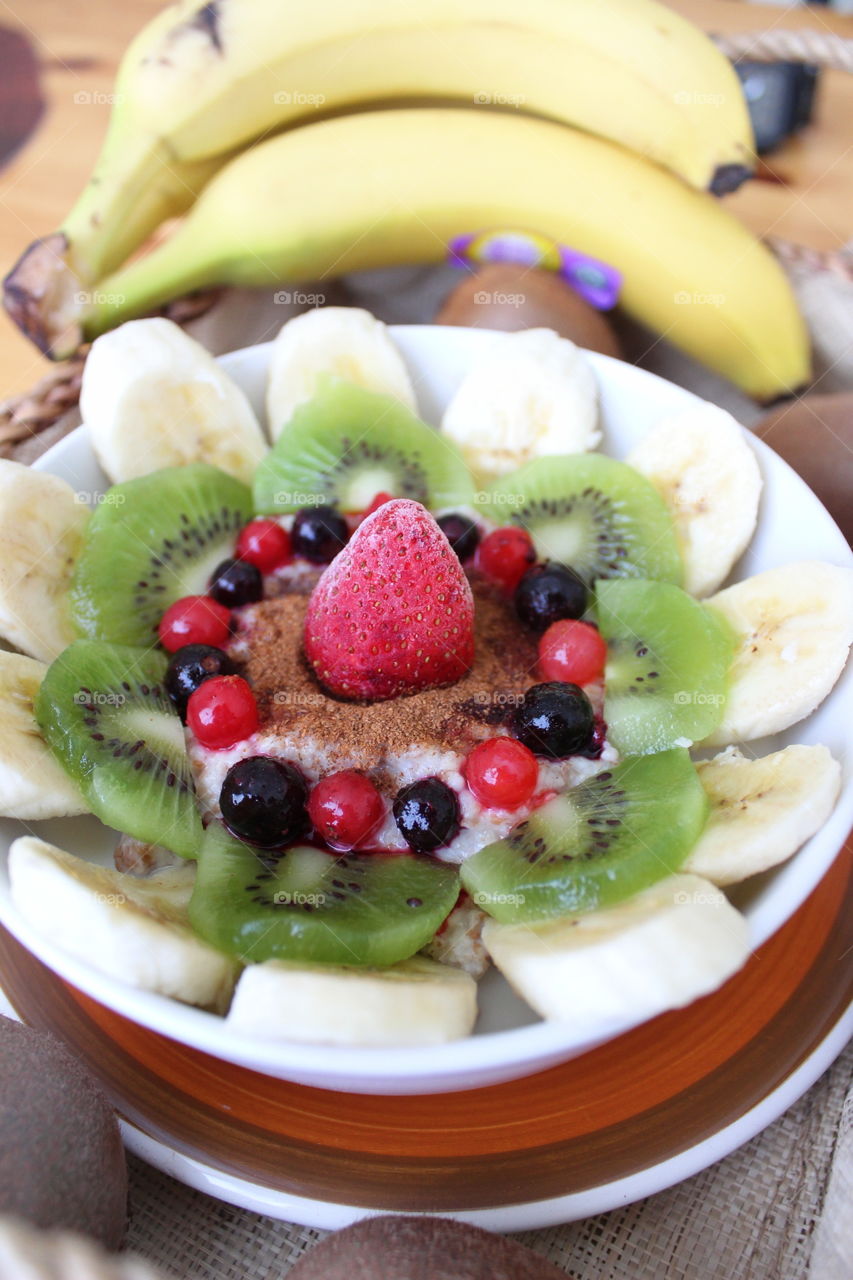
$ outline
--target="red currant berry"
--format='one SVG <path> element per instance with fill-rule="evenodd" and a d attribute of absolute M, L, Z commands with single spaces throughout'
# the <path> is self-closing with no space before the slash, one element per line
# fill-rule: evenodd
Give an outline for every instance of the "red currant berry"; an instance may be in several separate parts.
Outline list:
<path fill-rule="evenodd" d="M 308 810 L 312 824 L 322 839 L 336 848 L 349 849 L 363 845 L 384 817 L 385 807 L 383 800 L 373 783 L 363 774 L 355 770 L 343 770 L 321 779 L 313 789 L 309 797 Z"/>
<path fill-rule="evenodd" d="M 597 628 L 589 623 L 573 619 L 563 619 L 555 622 L 548 627 L 539 641 L 539 671 L 546 681 L 560 681 L 583 685 L 599 679 L 603 676 L 607 653 L 606 643 Z"/>
<path fill-rule="evenodd" d="M 263 573 L 269 573 L 289 563 L 293 558 L 290 535 L 285 529 L 274 520 L 266 519 L 259 519 L 251 522 L 243 528 L 238 538 L 236 546 L 236 557 L 255 566 Z"/>
<path fill-rule="evenodd" d="M 206 681 L 190 696 L 187 707 L 187 723 L 200 744 L 211 749 L 226 749 L 247 738 L 258 729 L 259 722 L 257 705 L 250 686 L 241 676 L 218 676 Z"/>
<path fill-rule="evenodd" d="M 478 744 L 467 758 L 465 769 L 467 785 L 477 800 L 486 807 L 507 810 L 513 810 L 527 803 L 533 794 L 538 780 L 538 763 L 533 753 L 519 741 L 504 737 L 497 737 Z"/>
<path fill-rule="evenodd" d="M 202 644 L 222 648 L 229 636 L 231 616 L 230 611 L 222 604 L 206 596 L 188 596 L 178 600 L 167 609 L 159 625 L 158 634 L 161 643 L 171 654 L 188 644 Z"/>
<path fill-rule="evenodd" d="M 514 591 L 524 573 L 535 563 L 536 555 L 531 536 L 523 529 L 511 525 L 490 532 L 480 543 L 476 551 L 475 564 L 483 573 L 499 583 L 510 593 Z"/>
<path fill-rule="evenodd" d="M 365 519 L 376 511 L 388 502 L 392 500 L 392 495 L 380 490 L 375 496 L 370 504 L 364 511 L 363 516 Z"/>

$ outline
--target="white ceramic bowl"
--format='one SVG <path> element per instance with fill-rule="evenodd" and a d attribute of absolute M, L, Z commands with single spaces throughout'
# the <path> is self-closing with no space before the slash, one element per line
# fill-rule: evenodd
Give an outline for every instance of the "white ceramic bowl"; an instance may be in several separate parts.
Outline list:
<path fill-rule="evenodd" d="M 320 1087 L 367 1093 L 425 1093 L 477 1087 L 525 1075 L 570 1058 L 628 1029 L 633 1023 L 606 1024 L 581 1034 L 572 1026 L 540 1022 L 493 971 L 480 984 L 481 1014 L 475 1034 L 464 1040 L 438 1047 L 388 1050 L 350 1049 L 271 1043 L 232 1033 L 222 1019 L 159 996 L 136 991 L 64 954 L 34 933 L 18 916 L 10 902 L 5 862 L 9 842 L 23 832 L 23 824 L 0 820 L 0 921 L 52 970 L 95 999 L 143 1025 L 213 1055 L 273 1076 Z M 849 727 L 853 719 L 853 671 L 851 667 L 816 714 L 777 739 L 750 745 L 758 754 L 791 743 L 824 743 L 844 765 L 844 790 L 831 820 L 787 864 L 738 888 L 731 896 L 747 914 L 754 947 L 766 939 L 798 908 L 829 867 L 853 824 L 853 763 Z M 812 492 L 770 449 L 751 437 L 765 480 L 758 530 L 733 579 L 809 557 L 850 566 L 853 557 L 840 531 Z M 632 366 L 600 355 L 591 355 L 600 386 L 605 452 L 620 459 L 661 415 L 700 403 L 692 394 Z M 392 329 L 416 384 L 422 417 L 435 424 L 471 361 L 486 350 L 492 337 L 488 332 L 445 327 L 413 326 Z M 92 454 L 85 428 L 80 428 L 47 453 L 36 466 L 64 477 L 80 494 L 97 495 L 108 485 Z M 91 817 L 30 825 L 39 835 L 76 853 L 109 863 L 115 837 Z M 245 390 L 262 416 L 269 344 L 229 354 L 220 362 Z"/>

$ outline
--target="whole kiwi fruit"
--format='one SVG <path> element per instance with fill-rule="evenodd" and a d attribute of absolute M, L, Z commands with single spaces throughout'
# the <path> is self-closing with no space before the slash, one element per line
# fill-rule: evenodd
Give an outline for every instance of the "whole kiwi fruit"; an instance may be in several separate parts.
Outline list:
<path fill-rule="evenodd" d="M 513 331 L 531 328 L 549 328 L 584 348 L 619 358 L 622 353 L 617 337 L 604 315 L 593 307 L 553 271 L 526 267 L 509 263 L 492 263 L 465 277 L 446 298 L 435 317 L 436 324 Z"/>
<path fill-rule="evenodd" d="M 0 1016 L 0 1215 L 13 1215 L 41 1228 L 72 1230 L 100 1241 L 108 1249 L 116 1250 L 124 1239 L 127 1216 L 127 1167 L 121 1136 L 114 1112 L 93 1075 L 53 1035 Z"/>
<path fill-rule="evenodd" d="M 381 1216 L 366 1219 L 329 1236 L 301 1259 L 288 1275 L 288 1280 L 565 1280 L 565 1275 L 540 1255 L 515 1242 L 481 1229 L 446 1218 L 410 1216 Z"/>
<path fill-rule="evenodd" d="M 831 394 L 808 394 L 777 407 L 765 416 L 752 430 L 793 467 L 819 497 L 836 521 L 849 542 L 853 542 L 853 391 Z"/>

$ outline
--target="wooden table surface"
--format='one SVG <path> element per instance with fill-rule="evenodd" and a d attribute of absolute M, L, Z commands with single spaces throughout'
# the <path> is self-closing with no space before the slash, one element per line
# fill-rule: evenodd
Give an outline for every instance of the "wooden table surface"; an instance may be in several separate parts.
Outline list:
<path fill-rule="evenodd" d="M 11 0 L 0 0 L 0 26 L 23 31 L 37 54 L 46 110 L 34 134 L 0 174 L 0 266 L 5 272 L 31 240 L 56 228 L 88 177 L 105 130 L 110 108 L 110 95 L 117 62 L 133 35 L 161 5 L 161 0 Z M 822 79 L 815 122 L 768 161 L 776 180 L 752 182 L 728 200 L 732 208 L 759 234 L 770 234 L 820 249 L 837 249 L 853 237 L 853 77 L 830 71 Z M 831 15 L 825 10 L 743 4 L 738 0 L 671 0 L 673 6 L 709 31 L 725 33 L 776 27 L 829 29 L 853 39 L 853 19 Z M 0 318 L 0 398 L 28 389 L 46 370 L 47 364 L 4 318 Z"/>

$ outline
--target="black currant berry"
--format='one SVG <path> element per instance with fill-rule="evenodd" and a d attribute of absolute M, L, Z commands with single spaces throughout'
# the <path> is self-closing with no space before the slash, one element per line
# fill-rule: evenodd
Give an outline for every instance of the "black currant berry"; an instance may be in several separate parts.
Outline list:
<path fill-rule="evenodd" d="M 393 814 L 400 833 L 415 852 L 426 853 L 449 843 L 458 830 L 460 821 L 458 801 L 456 793 L 439 779 L 434 777 L 419 780 L 405 786 L 397 793 L 393 805 Z"/>
<path fill-rule="evenodd" d="M 335 508 L 328 505 L 320 505 L 301 509 L 296 515 L 291 532 L 292 546 L 294 553 L 314 563 L 322 564 L 330 563 L 343 548 L 349 537 L 348 527 L 343 517 Z"/>
<path fill-rule="evenodd" d="M 480 532 L 475 522 L 463 515 L 455 513 L 449 513 L 438 518 L 437 523 L 444 533 L 460 562 L 468 560 L 475 552 L 480 541 Z"/>
<path fill-rule="evenodd" d="M 308 825 L 307 806 L 308 790 L 304 777 L 294 765 L 271 757 L 255 756 L 238 761 L 227 773 L 220 794 L 220 807 L 226 826 L 237 837 L 261 848 L 271 849 L 282 848 L 305 833 Z"/>
<path fill-rule="evenodd" d="M 585 583 L 571 568 L 556 562 L 548 562 L 536 565 L 525 573 L 516 589 L 514 600 L 517 614 L 522 623 L 535 632 L 544 632 L 555 620 L 580 618 L 586 608 L 588 593 Z"/>
<path fill-rule="evenodd" d="M 228 608 L 235 608 L 261 600 L 263 595 L 263 582 L 260 570 L 254 565 L 243 560 L 229 559 L 220 563 L 211 576 L 207 593 L 214 599 Z"/>
<path fill-rule="evenodd" d="M 584 753 L 591 747 L 595 726 L 594 712 L 589 699 L 579 686 L 569 683 L 555 681 L 538 684 L 530 688 L 513 714 L 512 729 L 515 737 L 537 755 L 555 759 L 562 759 L 574 754 Z"/>

